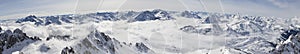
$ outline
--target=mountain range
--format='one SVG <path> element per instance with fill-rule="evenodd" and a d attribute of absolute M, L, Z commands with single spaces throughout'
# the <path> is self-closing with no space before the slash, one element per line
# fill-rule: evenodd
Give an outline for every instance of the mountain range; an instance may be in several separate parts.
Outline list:
<path fill-rule="evenodd" d="M 294 18 L 281 18 L 257 16 L 253 16 L 234 14 L 227 14 L 193 11 L 170 11 L 158 9 L 152 9 L 154 10 L 136 11 L 104 12 L 100 12 L 84 14 L 71 14 L 48 16 L 40 16 L 30 15 L 24 18 L 5 20 L 0 20 L 0 47 L 0 51 L 3 54 L 19 53 L 30 54 L 102 54 L 173 54 L 177 53 L 188 54 L 224 54 L 222 53 L 231 54 L 296 54 L 300 52 L 300 37 L 299 39 L 300 31 L 300 19 L 296 17 Z"/>

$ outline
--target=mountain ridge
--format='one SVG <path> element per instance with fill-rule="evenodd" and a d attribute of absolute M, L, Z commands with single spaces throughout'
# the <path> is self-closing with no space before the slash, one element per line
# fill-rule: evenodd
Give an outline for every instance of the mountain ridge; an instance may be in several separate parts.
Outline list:
<path fill-rule="evenodd" d="M 16 20 L 12 20 L 11 26 L 18 25 L 22 27 L 26 30 L 26 28 L 31 27 L 40 29 L 45 32 L 46 36 L 47 37 L 45 42 L 56 41 L 62 41 L 62 43 L 70 41 L 77 41 L 75 45 L 70 44 L 70 46 L 58 46 L 54 45 L 56 47 L 64 47 L 62 48 L 57 48 L 63 53 L 94 53 L 99 51 L 102 51 L 98 53 L 118 54 L 127 53 L 154 53 L 152 54 L 161 53 L 191 53 L 195 52 L 206 53 L 211 53 L 210 50 L 222 53 L 258 53 L 264 54 L 271 53 L 287 53 L 284 51 L 290 51 L 290 49 L 299 49 L 297 48 L 288 48 L 294 46 L 297 46 L 292 44 L 297 42 L 297 28 L 300 28 L 300 20 L 297 18 L 289 18 L 287 19 L 270 17 L 252 16 L 244 16 L 233 14 L 225 14 L 204 12 L 190 11 L 170 11 L 158 9 L 154 10 L 149 10 L 137 12 L 138 11 L 111 12 L 102 12 L 83 14 L 71 14 L 65 15 L 47 16 L 43 16 L 39 17 L 32 15 Z M 46 52 L 40 52 L 42 53 L 51 52 L 55 51 L 52 46 L 51 44 L 40 42 L 42 46 L 47 46 L 42 48 Z M 189 42 L 198 42 L 203 45 L 196 47 Z M 180 39 L 183 40 L 188 40 L 188 42 L 183 44 L 178 43 Z M 221 48 L 217 48 L 201 47 L 202 46 L 211 45 Z M 154 35 L 155 37 L 146 38 L 148 35 Z M 169 43 L 163 43 L 164 39 L 166 41 L 173 41 Z M 87 47 L 82 47 L 86 44 L 91 44 Z M 73 35 L 75 31 L 78 32 L 77 35 Z M 209 43 L 220 44 L 220 46 Z M 81 52 L 80 49 L 86 50 Z M 85 35 L 80 35 L 79 33 L 82 33 Z M 194 38 L 198 36 L 198 40 Z M 287 42 L 291 40 L 293 38 L 292 42 Z M 9 24 L 4 26 L 10 26 Z M 24 53 L 28 53 L 26 50 Z M 8 22 L 3 22 L 4 24 Z M 8 27 L 4 27 L 7 29 Z M 74 39 L 71 37 L 75 37 Z M 124 39 L 128 41 L 124 41 Z M 165 46 L 166 48 L 162 47 Z M 50 49 L 46 48 L 49 47 Z"/>

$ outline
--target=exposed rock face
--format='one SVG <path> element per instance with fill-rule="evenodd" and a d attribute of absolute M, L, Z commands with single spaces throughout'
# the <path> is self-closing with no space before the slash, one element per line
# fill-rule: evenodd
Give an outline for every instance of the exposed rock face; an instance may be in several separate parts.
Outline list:
<path fill-rule="evenodd" d="M 63 23 L 58 20 L 60 20 L 59 17 L 55 16 L 48 16 L 50 17 L 46 17 L 45 25 L 48 25 L 54 23 L 60 25 Z"/>
<path fill-rule="evenodd" d="M 18 29 L 16 29 L 12 32 L 11 30 L 7 30 L 3 33 L 0 33 L 0 52 L 2 52 L 7 49 L 13 48 L 14 45 L 21 42 L 25 42 L 24 41 L 28 43 L 33 42 L 39 40 L 41 40 L 37 37 L 29 37 L 25 34 L 27 33 L 23 33 L 22 30 Z M 12 52 L 7 52 L 10 53 Z M 25 43 L 24 45 L 26 45 Z M 28 41 L 25 41 L 26 40 Z"/>
<path fill-rule="evenodd" d="M 36 19 L 37 17 L 35 15 L 31 15 L 24 18 L 25 19 L 20 19 L 16 21 L 16 23 L 27 22 L 28 21 L 33 22 L 37 22 Z"/>
<path fill-rule="evenodd" d="M 186 32 L 198 32 L 198 30 L 196 30 L 196 28 L 194 26 L 189 25 L 185 26 L 179 29 Z"/>
<path fill-rule="evenodd" d="M 155 15 L 155 13 L 148 11 L 144 11 L 146 12 L 143 12 L 136 17 L 135 19 L 136 21 L 140 21 L 153 20 L 160 19 L 157 17 L 155 17 L 154 13 Z"/>
<path fill-rule="evenodd" d="M 53 16 L 41 17 L 37 17 L 33 15 L 29 15 L 31 16 L 28 16 L 24 18 L 17 20 L 16 23 L 30 22 L 34 22 L 34 24 L 38 26 L 41 25 L 43 25 L 56 24 L 60 25 L 63 23 L 61 22 L 70 23 L 72 22 L 70 21 L 72 18 L 68 16 L 64 15 L 58 16 Z"/>
<path fill-rule="evenodd" d="M 275 50 L 272 52 L 275 54 L 295 54 L 300 53 L 300 32 L 297 30 L 290 30 L 286 31 L 283 35 L 282 33 L 283 37 L 284 37 L 288 38 L 283 40 L 285 41 L 280 42 L 277 46 Z"/>
<path fill-rule="evenodd" d="M 153 20 L 166 20 L 174 18 L 172 17 L 171 17 L 167 11 L 159 10 L 160 9 L 156 10 L 150 11 L 145 11 L 141 13 L 136 17 L 135 16 L 134 21 L 140 21 Z"/>
<path fill-rule="evenodd" d="M 137 43 L 136 42 L 135 47 L 141 52 L 147 53 L 149 49 L 147 46 L 142 43 Z"/>
<path fill-rule="evenodd" d="M 114 38 L 109 37 L 109 36 L 102 32 L 98 32 L 97 30 L 92 32 L 87 36 L 89 37 L 87 37 L 81 41 L 82 42 L 77 45 L 73 46 L 67 49 L 73 48 L 73 51 L 77 54 L 88 54 L 92 53 L 107 54 L 135 54 L 148 53 L 150 53 L 148 52 L 153 53 L 150 48 L 149 48 L 145 45 L 142 43 L 136 43 L 135 45 L 123 43 L 120 43 L 119 40 L 118 40 Z M 65 54 L 67 50 L 63 50 L 63 51 Z"/>
<path fill-rule="evenodd" d="M 116 48 L 115 50 L 116 46 L 114 46 L 118 44 L 113 44 L 117 42 L 115 41 L 114 41 L 108 36 L 102 32 L 95 31 L 88 35 L 88 38 L 97 38 L 95 39 L 89 39 L 92 40 L 94 42 L 96 43 L 94 44 L 98 45 L 96 46 L 101 48 L 99 49 L 105 50 L 110 53 L 113 54 L 115 54 Z"/>
<path fill-rule="evenodd" d="M 2 28 L 0 26 L 0 32 L 2 32 Z"/>
<path fill-rule="evenodd" d="M 298 34 L 300 31 L 299 30 L 295 30 L 291 29 L 293 30 L 288 30 L 281 34 L 281 36 L 279 40 L 282 41 L 286 41 L 290 36 L 294 36 Z"/>
<path fill-rule="evenodd" d="M 35 25 L 40 25 L 44 22 L 43 21 L 34 15 L 30 15 L 26 17 L 18 20 L 15 22 L 17 23 L 30 22 L 35 22 Z"/>
<path fill-rule="evenodd" d="M 47 41 L 54 38 L 55 39 L 62 40 L 66 41 L 74 39 L 69 36 L 71 35 L 50 35 L 50 36 L 46 38 L 46 42 Z"/>
<path fill-rule="evenodd" d="M 120 20 L 118 19 L 117 19 L 115 15 L 116 15 L 116 13 L 110 12 L 106 12 L 102 13 L 96 13 L 97 16 L 101 16 L 104 17 L 100 20 L 109 20 L 113 21 L 116 20 Z"/>
<path fill-rule="evenodd" d="M 211 32 L 211 28 L 197 28 L 197 26 L 194 26 L 189 25 L 185 26 L 179 29 L 185 32 L 192 33 L 198 33 L 205 34 L 209 32 Z"/>
<path fill-rule="evenodd" d="M 61 52 L 61 54 L 75 54 L 75 52 L 72 47 L 65 47 Z"/>

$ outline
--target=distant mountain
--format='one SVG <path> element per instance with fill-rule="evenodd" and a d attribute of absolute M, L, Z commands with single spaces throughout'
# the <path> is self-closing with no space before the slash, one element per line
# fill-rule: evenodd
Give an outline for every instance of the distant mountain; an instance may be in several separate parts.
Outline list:
<path fill-rule="evenodd" d="M 1 26 L 5 27 L 4 29 L 0 28 L 1 36 L 0 36 L 2 43 L 0 50 L 3 53 L 10 53 L 16 51 L 27 53 L 33 53 L 27 48 L 34 47 L 38 47 L 39 50 L 33 48 L 31 51 L 38 51 L 32 54 L 47 53 L 76 54 L 92 54 L 96 53 L 105 54 L 144 54 L 184 53 L 198 54 L 201 53 L 215 53 L 217 54 L 222 53 L 237 54 L 241 53 L 250 54 L 295 54 L 299 53 L 299 39 L 300 22 L 299 18 L 278 18 L 272 17 L 252 16 L 233 14 L 226 14 L 192 11 L 170 11 L 158 9 L 153 10 L 137 11 L 107 12 L 102 12 L 83 14 L 72 14 L 49 16 L 38 16 L 32 15 L 15 20 L 10 24 L 10 20 L 1 22 Z M 25 40 L 31 40 L 29 44 L 34 43 L 36 44 L 21 47 L 16 50 L 10 50 L 19 44 L 14 43 L 25 42 Z M 16 28 L 20 28 L 32 35 L 41 35 L 33 38 L 28 37 L 21 29 L 16 29 L 13 33 L 9 30 L 11 27 Z M 59 45 L 55 43 L 70 43 L 65 45 Z M 23 47 L 28 50 L 22 50 Z M 40 37 L 43 40 L 39 40 Z M 41 42 L 34 42 L 39 41 Z M 177 43 L 182 42 L 184 43 Z"/>

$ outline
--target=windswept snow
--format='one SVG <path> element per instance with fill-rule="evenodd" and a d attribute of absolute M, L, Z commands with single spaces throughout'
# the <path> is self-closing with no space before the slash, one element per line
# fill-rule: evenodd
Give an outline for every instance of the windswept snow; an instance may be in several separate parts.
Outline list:
<path fill-rule="evenodd" d="M 285 18 L 287 19 L 269 17 L 253 16 L 245 16 L 233 14 L 225 14 L 190 11 L 169 11 L 157 9 L 155 10 L 149 10 L 137 12 L 135 11 L 111 12 L 101 12 L 85 14 L 73 14 L 50 16 L 36 16 L 32 15 L 20 19 L 4 20 L 0 20 L 0 33 L 5 33 L 4 30 L 14 29 L 19 28 L 30 37 L 37 37 L 41 39 L 40 41 L 31 42 L 26 46 L 16 47 L 19 50 L 12 50 L 6 49 L 1 53 L 8 53 L 41 54 L 57 54 L 61 53 L 89 54 L 162 54 L 175 54 L 179 53 L 186 54 L 225 54 L 240 54 L 238 53 L 246 54 L 248 53 L 259 54 L 286 53 L 293 50 L 299 49 L 297 39 L 298 35 L 291 35 L 289 30 L 298 31 L 300 30 L 294 30 L 300 28 L 300 22 L 299 18 Z M 15 45 L 21 44 L 26 41 L 16 43 Z M 288 48 L 295 45 L 297 48 Z M 296 54 L 300 52 L 293 52 Z"/>

